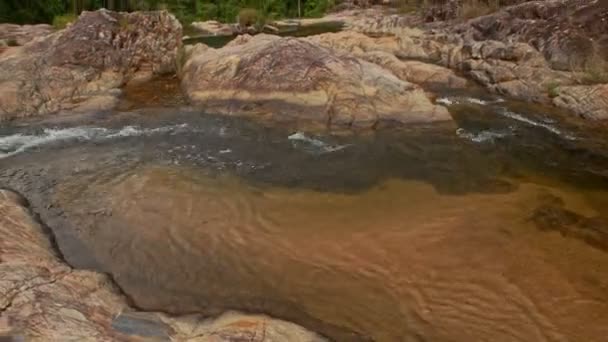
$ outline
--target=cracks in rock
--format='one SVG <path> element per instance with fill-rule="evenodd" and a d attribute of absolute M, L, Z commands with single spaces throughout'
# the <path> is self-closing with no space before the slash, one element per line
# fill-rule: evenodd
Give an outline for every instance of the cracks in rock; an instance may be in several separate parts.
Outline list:
<path fill-rule="evenodd" d="M 0 307 L 0 314 L 1 314 L 9 310 L 12 306 L 15 299 L 20 295 L 29 291 L 31 291 L 41 287 L 54 284 L 73 271 L 74 270 L 70 269 L 69 270 L 52 275 L 50 280 L 39 283 L 34 284 L 27 286 L 21 286 L 13 291 L 14 292 L 7 300 L 7 304 Z M 26 284 L 31 282 L 37 278 L 42 278 L 39 276 L 27 279 L 23 281 Z"/>

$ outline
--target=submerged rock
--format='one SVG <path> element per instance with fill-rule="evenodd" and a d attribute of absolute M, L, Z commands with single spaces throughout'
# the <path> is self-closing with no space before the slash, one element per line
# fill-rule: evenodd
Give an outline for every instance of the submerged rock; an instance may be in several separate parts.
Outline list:
<path fill-rule="evenodd" d="M 107 276 L 91 271 L 75 270 L 66 265 L 55 252 L 51 243 L 40 224 L 33 219 L 22 198 L 8 191 L 0 190 L 0 298 L 0 339 L 7 336 L 30 341 L 59 341 L 76 340 L 99 341 L 138 341 L 142 339 L 160 341 L 232 341 L 245 339 L 249 341 L 299 341 L 303 342 L 324 341 L 321 337 L 294 324 L 259 315 L 247 315 L 234 312 L 227 313 L 216 319 L 205 319 L 196 315 L 177 317 L 170 317 L 163 314 L 136 312 L 127 305 L 126 299 Z"/>
<path fill-rule="evenodd" d="M 140 81 L 150 78 L 154 75 L 175 72 L 177 51 L 181 43 L 181 25 L 173 16 L 166 12 L 150 12 L 118 13 L 104 10 L 93 12 L 84 12 L 76 22 L 68 28 L 0 56 L 0 119 L 4 119 L 53 113 L 64 110 L 78 111 L 108 109 L 114 106 L 121 86 L 133 79 Z"/>
<path fill-rule="evenodd" d="M 259 35 L 254 37 L 242 36 L 221 49 L 198 49 L 191 51 L 182 71 L 182 86 L 190 100 L 211 111 L 227 114 L 251 114 L 276 120 L 286 120 L 320 122 L 328 126 L 368 128 L 385 121 L 404 123 L 443 121 L 452 120 L 446 109 L 433 104 L 420 87 L 399 79 L 389 71 L 369 62 L 312 43 L 303 39 Z"/>

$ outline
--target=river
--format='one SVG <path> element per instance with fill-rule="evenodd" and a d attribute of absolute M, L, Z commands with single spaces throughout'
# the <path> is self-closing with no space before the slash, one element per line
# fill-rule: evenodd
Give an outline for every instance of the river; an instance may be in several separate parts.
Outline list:
<path fill-rule="evenodd" d="M 51 228 L 64 259 L 74 267 L 108 272 L 137 308 L 177 314 L 196 313 L 215 315 L 230 309 L 263 313 L 289 320 L 339 341 L 603 341 L 608 334 L 608 141 L 602 129 L 578 122 L 551 109 L 508 101 L 479 92 L 443 94 L 438 101 L 449 107 L 455 123 L 411 126 L 353 133 L 318 131 L 203 113 L 178 100 L 166 107 L 167 99 L 133 91 L 117 112 L 11 123 L 0 127 L 0 185 L 23 193 L 43 222 Z"/>

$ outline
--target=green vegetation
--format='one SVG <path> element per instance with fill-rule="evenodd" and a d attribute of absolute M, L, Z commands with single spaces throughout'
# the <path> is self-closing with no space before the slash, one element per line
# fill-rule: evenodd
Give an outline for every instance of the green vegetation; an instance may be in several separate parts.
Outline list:
<path fill-rule="evenodd" d="M 559 96 L 560 92 L 560 84 L 557 82 L 551 82 L 547 84 L 547 93 L 550 98 L 554 98 Z"/>
<path fill-rule="evenodd" d="M 65 28 L 68 24 L 74 22 L 77 18 L 74 14 L 70 13 L 71 14 L 59 15 L 55 16 L 53 20 L 52 24 L 55 29 L 61 29 Z"/>
<path fill-rule="evenodd" d="M 0 0 L 0 22 L 10 22 L 20 24 L 51 23 L 59 28 L 63 27 L 82 11 L 103 8 L 120 11 L 152 10 L 163 9 L 169 10 L 184 23 L 188 24 L 194 21 L 217 20 L 224 22 L 234 22 L 242 17 L 245 21 L 249 21 L 255 16 L 255 24 L 259 24 L 267 18 L 298 17 L 298 16 L 313 17 L 321 16 L 334 6 L 334 0 Z"/>
<path fill-rule="evenodd" d="M 238 22 L 241 27 L 246 27 L 254 25 L 257 25 L 260 21 L 264 20 L 263 19 L 259 12 L 255 9 L 250 8 L 240 9 L 238 16 Z"/>

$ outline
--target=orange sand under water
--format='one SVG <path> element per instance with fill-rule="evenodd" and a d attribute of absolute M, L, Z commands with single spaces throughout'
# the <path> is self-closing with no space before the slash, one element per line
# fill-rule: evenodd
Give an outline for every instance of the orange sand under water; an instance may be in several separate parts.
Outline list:
<path fill-rule="evenodd" d="M 84 194 L 64 186 L 57 198 L 72 210 L 66 214 L 82 224 L 81 237 L 128 295 L 141 307 L 176 312 L 204 312 L 212 314 L 228 309 L 262 311 L 295 321 L 340 341 L 371 339 L 378 341 L 605 341 L 608 334 L 608 254 L 599 242 L 592 246 L 574 223 L 562 227 L 559 213 L 573 213 L 584 219 L 604 219 L 602 207 L 608 194 L 577 191 L 569 188 L 520 182 L 515 192 L 496 194 L 441 195 L 427 183 L 392 179 L 364 192 L 353 194 L 322 193 L 308 190 L 253 186 L 231 176 L 212 177 L 186 168 L 147 167 L 120 178 L 92 183 Z M 103 205 L 108 214 L 88 219 L 84 197 Z M 541 220 L 538 209 L 549 207 L 558 215 Z M 545 223 L 539 230 L 539 220 Z"/>

